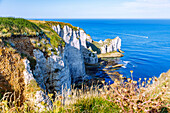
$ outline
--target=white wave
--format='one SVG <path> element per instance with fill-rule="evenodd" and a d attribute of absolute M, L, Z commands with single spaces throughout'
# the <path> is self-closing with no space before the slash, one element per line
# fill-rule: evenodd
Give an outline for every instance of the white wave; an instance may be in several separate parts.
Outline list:
<path fill-rule="evenodd" d="M 131 34 L 120 33 L 116 33 L 116 34 L 120 34 L 124 35 L 137 37 L 148 38 L 148 36 L 144 36 Z"/>
<path fill-rule="evenodd" d="M 126 68 L 127 64 L 131 62 L 129 61 L 123 61 L 124 65 L 121 67 Z"/>

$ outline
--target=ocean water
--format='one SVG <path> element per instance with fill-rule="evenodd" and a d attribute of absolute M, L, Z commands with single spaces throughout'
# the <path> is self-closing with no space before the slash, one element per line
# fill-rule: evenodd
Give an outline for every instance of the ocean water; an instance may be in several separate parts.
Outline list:
<path fill-rule="evenodd" d="M 85 30 L 87 34 L 90 34 L 93 40 L 97 41 L 102 40 L 104 41 L 105 39 L 110 38 L 112 39 L 118 36 L 122 39 L 122 45 L 121 47 L 124 52 L 124 57 L 118 59 L 118 63 L 121 63 L 125 65 L 118 70 L 117 71 L 127 77 L 130 77 L 130 70 L 133 70 L 133 74 L 134 80 L 138 80 L 138 78 L 147 78 L 155 76 L 158 77 L 163 72 L 167 72 L 170 67 L 170 20 L 145 20 L 147 19 L 142 20 L 138 19 L 139 20 L 131 19 L 46 19 L 45 20 L 50 21 L 57 21 L 70 23 L 75 26 L 77 26 Z M 43 20 L 45 19 L 39 19 L 39 20 Z"/>

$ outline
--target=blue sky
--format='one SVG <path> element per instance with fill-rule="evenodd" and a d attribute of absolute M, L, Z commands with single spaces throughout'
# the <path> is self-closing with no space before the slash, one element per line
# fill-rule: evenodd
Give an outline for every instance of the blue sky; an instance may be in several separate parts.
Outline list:
<path fill-rule="evenodd" d="M 0 16 L 10 16 L 28 18 L 159 18 L 170 19 L 170 0 L 0 0 Z"/>

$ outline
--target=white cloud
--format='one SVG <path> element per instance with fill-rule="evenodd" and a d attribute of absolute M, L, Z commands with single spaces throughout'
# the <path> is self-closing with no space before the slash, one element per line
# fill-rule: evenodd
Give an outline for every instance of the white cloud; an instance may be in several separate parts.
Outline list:
<path fill-rule="evenodd" d="M 123 14 L 127 14 L 128 18 L 170 18 L 170 0 L 134 0 L 136 1 L 129 2 L 125 2 L 121 4 L 118 8 L 120 14 L 121 12 L 122 16 Z"/>
<path fill-rule="evenodd" d="M 159 7 L 166 8 L 170 8 L 170 0 L 137 0 L 133 2 L 128 2 L 124 3 L 125 6 L 129 6 L 137 8 L 140 7 L 138 8 L 142 7 L 155 8 L 161 8 Z"/>

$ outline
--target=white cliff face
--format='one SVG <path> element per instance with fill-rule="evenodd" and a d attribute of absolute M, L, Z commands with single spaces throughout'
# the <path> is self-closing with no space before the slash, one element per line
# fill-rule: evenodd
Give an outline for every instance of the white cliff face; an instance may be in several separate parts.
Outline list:
<path fill-rule="evenodd" d="M 99 43 L 103 44 L 103 41 L 101 40 L 97 43 Z"/>
<path fill-rule="evenodd" d="M 23 73 L 24 75 L 24 81 L 27 86 L 30 82 L 30 81 L 34 79 L 30 66 L 30 61 L 28 59 L 24 59 L 23 61 L 25 66 L 25 69 Z"/>
<path fill-rule="evenodd" d="M 43 102 L 47 104 L 46 109 L 50 110 L 51 108 L 52 110 L 52 103 L 48 96 L 40 89 L 39 91 L 36 91 L 35 96 L 34 94 L 35 98 L 27 98 L 28 102 L 29 101 L 37 107 L 37 110 L 35 110 L 40 112 L 44 110 L 45 108 L 45 106 L 40 103 Z M 30 84 L 31 80 L 36 81 L 34 77 L 33 76 L 32 72 L 30 68 L 30 63 L 28 59 L 24 59 L 23 61 L 25 66 L 25 69 L 23 73 L 24 75 L 24 81 L 26 86 L 24 87 L 26 87 Z M 30 93 L 32 93 L 31 91 Z"/>
<path fill-rule="evenodd" d="M 59 27 L 59 25 L 56 26 L 53 26 L 52 29 L 56 31 L 61 38 L 66 42 L 66 45 L 64 49 L 64 56 L 66 59 L 68 63 L 72 80 L 73 83 L 80 80 L 86 75 L 85 70 L 85 66 L 84 62 L 91 63 L 93 64 L 98 62 L 98 60 L 97 55 L 91 56 L 87 55 L 86 52 L 83 52 L 87 49 L 86 40 L 89 39 L 90 41 L 91 37 L 87 35 L 84 31 L 85 30 L 80 29 L 78 30 L 74 30 L 68 26 L 64 26 L 64 28 L 63 29 Z"/>
<path fill-rule="evenodd" d="M 85 32 L 85 31 L 80 29 L 79 32 L 80 39 L 81 43 L 81 46 L 85 46 L 83 47 L 87 48 L 86 41 L 87 37 L 88 37 Z"/>
<path fill-rule="evenodd" d="M 98 61 L 97 54 L 93 52 L 90 51 L 90 48 L 92 50 L 90 46 L 89 50 L 84 48 L 83 50 L 82 48 L 82 51 L 84 55 L 83 58 L 84 56 L 84 62 L 87 64 L 96 64 Z"/>
<path fill-rule="evenodd" d="M 49 75 L 48 73 L 48 78 L 46 86 L 47 86 L 47 89 L 50 89 L 51 93 L 55 91 L 60 91 L 60 92 L 62 91 L 62 87 L 65 88 L 70 89 L 71 85 L 71 77 L 67 62 L 65 60 L 62 56 L 52 55 L 51 56 L 47 58 L 47 64 L 46 64 L 48 68 L 50 71 Z"/>
<path fill-rule="evenodd" d="M 87 35 L 87 40 L 86 38 L 87 42 L 92 43 L 93 41 L 90 35 Z"/>
<path fill-rule="evenodd" d="M 36 59 L 36 63 L 35 70 L 33 70 L 34 75 L 37 81 L 41 88 L 46 89 L 45 82 L 47 79 L 47 70 L 48 72 L 46 64 L 46 58 L 45 58 L 43 53 L 39 50 L 35 50 L 37 49 L 33 50 L 34 56 Z"/>
<path fill-rule="evenodd" d="M 111 41 L 108 42 L 107 40 L 104 41 L 104 45 L 105 46 L 101 47 L 101 53 L 106 53 L 116 51 L 121 49 L 121 39 L 119 37 L 115 37 L 117 38 L 111 40 Z"/>
<path fill-rule="evenodd" d="M 55 26 L 52 26 L 52 29 L 58 33 L 56 34 L 59 34 L 61 30 L 59 25 Z"/>
<path fill-rule="evenodd" d="M 43 53 L 39 50 L 36 50 L 36 48 L 33 52 L 36 59 L 36 64 L 34 72 L 34 75 L 38 83 L 41 87 L 41 88 L 45 89 L 49 92 L 51 93 L 55 91 L 57 91 L 61 92 L 62 85 L 64 87 L 67 87 L 69 89 L 71 85 L 71 78 L 70 74 L 69 69 L 66 63 L 62 57 L 63 56 L 52 55 L 46 59 Z"/>
<path fill-rule="evenodd" d="M 101 47 L 101 53 L 107 53 L 107 45 L 103 45 L 105 46 Z"/>

